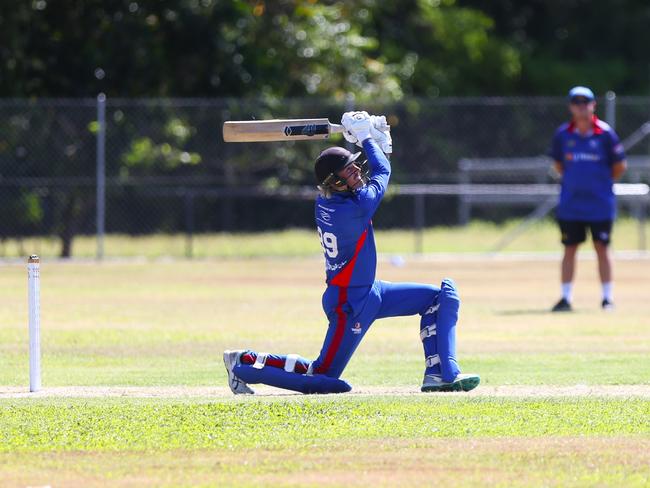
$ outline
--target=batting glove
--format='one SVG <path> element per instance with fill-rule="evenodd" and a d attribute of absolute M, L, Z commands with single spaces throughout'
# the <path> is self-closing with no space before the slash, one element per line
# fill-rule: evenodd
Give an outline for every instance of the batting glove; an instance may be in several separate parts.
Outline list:
<path fill-rule="evenodd" d="M 373 138 L 381 148 L 384 153 L 388 154 L 392 153 L 392 138 L 390 132 L 390 127 L 387 123 L 385 116 L 371 116 L 372 125 L 371 132 Z"/>
<path fill-rule="evenodd" d="M 358 142 L 361 142 L 372 137 L 371 133 L 372 123 L 370 116 L 366 111 L 355 111 L 353 112 L 347 112 L 343 114 L 341 123 L 349 134 L 355 137 Z"/>
<path fill-rule="evenodd" d="M 392 153 L 392 139 L 390 133 L 390 126 L 387 124 L 385 116 L 374 116 L 370 116 L 371 125 L 370 132 L 371 136 L 381 148 L 384 153 L 388 154 Z M 347 130 L 343 134 L 345 139 L 349 142 L 362 148 L 362 143 L 363 139 L 358 139 L 354 134 Z"/>

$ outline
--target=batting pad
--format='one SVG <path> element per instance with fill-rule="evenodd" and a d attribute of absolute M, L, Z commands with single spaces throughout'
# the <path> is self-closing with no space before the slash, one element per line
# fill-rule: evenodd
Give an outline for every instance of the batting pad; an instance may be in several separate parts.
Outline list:
<path fill-rule="evenodd" d="M 439 297 L 439 305 L 436 332 L 436 339 L 437 351 L 440 361 L 440 365 L 443 381 L 448 382 L 453 381 L 460 372 L 456 357 L 456 347 L 455 332 L 459 309 L 460 301 L 455 284 L 452 280 L 447 278 L 442 281 Z"/>
<path fill-rule="evenodd" d="M 239 364 L 232 369 L 236 376 L 248 384 L 256 384 L 260 383 L 284 389 L 307 394 L 317 394 L 340 393 L 349 392 L 352 388 L 348 383 L 340 379 L 318 374 L 310 375 L 288 372 L 283 369 L 267 366 L 259 369 L 247 364 Z"/>

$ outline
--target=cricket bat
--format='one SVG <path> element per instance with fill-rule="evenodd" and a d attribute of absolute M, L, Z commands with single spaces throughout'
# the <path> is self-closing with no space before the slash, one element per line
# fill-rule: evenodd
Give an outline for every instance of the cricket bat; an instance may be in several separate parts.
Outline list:
<path fill-rule="evenodd" d="M 315 119 L 286 119 L 239 121 L 228 121 L 223 124 L 223 138 L 225 142 L 255 142 L 326 139 L 333 133 L 340 133 L 345 130 L 343 126 L 331 123 L 325 117 Z"/>

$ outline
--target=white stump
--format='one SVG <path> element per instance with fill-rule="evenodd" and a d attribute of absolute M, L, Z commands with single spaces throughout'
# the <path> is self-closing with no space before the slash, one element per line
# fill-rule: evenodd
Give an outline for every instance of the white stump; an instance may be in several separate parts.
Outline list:
<path fill-rule="evenodd" d="M 35 392 L 41 389 L 40 340 L 40 258 L 36 255 L 31 255 L 28 261 L 28 298 L 29 320 L 29 357 L 30 391 Z"/>

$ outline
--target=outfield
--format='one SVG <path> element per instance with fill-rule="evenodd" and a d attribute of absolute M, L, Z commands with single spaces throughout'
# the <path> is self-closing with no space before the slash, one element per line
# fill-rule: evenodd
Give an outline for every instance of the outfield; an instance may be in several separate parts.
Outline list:
<path fill-rule="evenodd" d="M 322 251 L 312 229 L 289 229 L 284 231 L 264 232 L 197 234 L 192 237 L 192 255 L 197 258 L 281 257 L 307 257 L 315 255 Z M 521 220 L 515 219 L 499 224 L 475 220 L 467 226 L 435 227 L 424 229 L 421 236 L 422 252 L 427 253 L 485 253 L 493 251 L 501 241 L 505 234 L 515 230 L 521 224 Z M 139 236 L 117 235 L 106 235 L 104 248 L 105 256 L 121 258 L 128 257 L 161 258 L 168 257 L 185 257 L 188 250 L 188 237 L 182 234 L 156 234 Z M 559 235 L 556 223 L 550 218 L 537 222 L 502 249 L 505 253 L 534 251 L 539 252 L 557 252 Z M 61 245 L 60 239 L 53 237 L 29 237 L 21 239 L 6 238 L 0 241 L 0 258 L 23 258 L 26 254 L 36 253 L 43 257 L 54 257 L 60 255 Z M 379 250 L 384 253 L 411 253 L 416 251 L 417 234 L 412 230 L 401 229 L 383 230 L 379 222 L 376 232 Z M 618 250 L 636 250 L 639 245 L 639 221 L 628 217 L 617 219 L 614 231 L 614 245 Z M 95 236 L 81 236 L 74 238 L 72 256 L 78 258 L 92 258 L 96 256 L 97 246 Z M 405 226 L 411 226 L 410 215 L 404 221 Z"/>
<path fill-rule="evenodd" d="M 546 312 L 557 298 L 558 263 L 555 259 L 467 257 L 409 259 L 400 268 L 382 260 L 378 273 L 383 279 L 437 282 L 445 275 L 457 279 L 463 301 L 458 334 L 460 363 L 465 371 L 480 373 L 484 381 L 475 394 L 418 395 L 423 365 L 417 318 L 401 318 L 376 322 L 343 375 L 361 394 L 324 397 L 285 395 L 235 398 L 226 393 L 221 350 L 240 347 L 317 356 L 325 329 L 319 300 L 324 285 L 320 258 L 269 258 L 184 261 L 148 260 L 96 263 L 44 261 L 42 266 L 43 394 L 27 395 L 26 273 L 23 263 L 0 266 L 0 485 L 195 485 L 324 485 L 343 486 L 450 483 L 463 486 L 482 484 L 504 486 L 650 485 L 650 343 L 648 283 L 649 259 L 618 260 L 615 266 L 617 311 L 605 313 L 598 308 L 599 294 L 594 260 L 579 261 L 574 314 L 556 316 Z"/>

